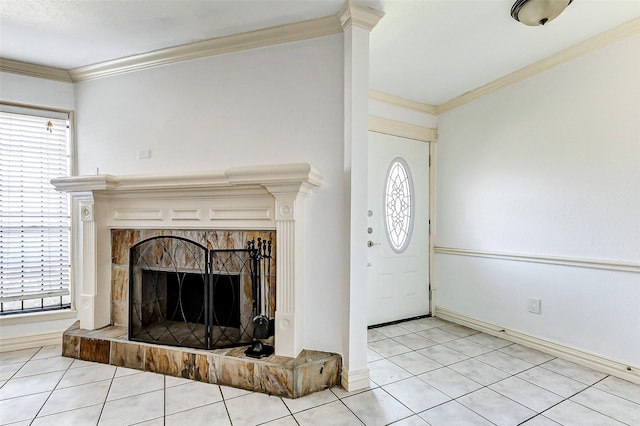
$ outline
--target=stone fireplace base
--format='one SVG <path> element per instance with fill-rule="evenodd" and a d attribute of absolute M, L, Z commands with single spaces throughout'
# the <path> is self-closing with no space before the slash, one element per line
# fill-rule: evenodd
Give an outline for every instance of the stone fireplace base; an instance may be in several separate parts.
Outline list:
<path fill-rule="evenodd" d="M 251 358 L 243 355 L 248 346 L 224 349 L 206 350 L 156 345 L 127 341 L 127 327 L 109 326 L 92 331 L 79 328 L 79 321 L 63 333 L 62 352 L 63 356 L 189 379 L 209 383 L 223 385 L 290 398 L 296 398 L 340 384 L 342 361 L 340 354 L 304 350 L 295 358 L 291 358 L 274 355 L 260 359 Z"/>

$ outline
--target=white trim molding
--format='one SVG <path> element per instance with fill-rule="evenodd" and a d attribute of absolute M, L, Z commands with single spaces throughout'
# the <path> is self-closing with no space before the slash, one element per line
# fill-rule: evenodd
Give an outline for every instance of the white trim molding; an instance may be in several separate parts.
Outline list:
<path fill-rule="evenodd" d="M 46 346 L 61 345 L 62 341 L 62 337 L 64 330 L 57 331 L 23 336 L 7 338 L 0 338 L 0 352 L 6 352 L 31 348 L 36 348 Z"/>
<path fill-rule="evenodd" d="M 74 319 L 77 317 L 77 311 L 74 309 L 62 309 L 58 310 L 44 311 L 28 313 L 23 313 L 12 315 L 8 315 L 0 316 L 0 326 L 16 325 L 32 323 L 39 323 L 59 320 Z"/>
<path fill-rule="evenodd" d="M 349 371 L 343 368 L 341 375 L 341 385 L 346 391 L 351 392 L 366 389 L 370 387 L 370 375 L 368 367 L 367 369 L 363 369 L 354 371 Z"/>
<path fill-rule="evenodd" d="M 69 70 L 69 74 L 74 82 L 106 77 L 183 61 L 262 47 L 326 36 L 343 32 L 337 14 L 324 17 L 242 33 L 215 38 L 167 48 L 77 68 Z"/>
<path fill-rule="evenodd" d="M 437 129 L 429 128 L 407 123 L 375 116 L 369 116 L 369 123 L 368 125 L 369 131 L 410 139 L 427 142 L 435 142 L 437 138 Z"/>
<path fill-rule="evenodd" d="M 384 16 L 384 12 L 377 10 L 373 8 L 356 3 L 351 0 L 347 0 L 341 9 L 337 14 L 342 30 L 344 31 L 352 25 L 371 31 L 376 26 L 380 19 Z"/>
<path fill-rule="evenodd" d="M 640 34 L 640 18 L 636 18 L 610 30 L 585 40 L 559 52 L 482 86 L 461 95 L 437 106 L 437 114 L 441 114 L 485 96 L 555 67 L 584 56 L 597 50 L 632 36 Z"/>
<path fill-rule="evenodd" d="M 78 314 L 81 328 L 91 330 L 110 325 L 111 249 L 110 229 L 187 229 L 276 230 L 276 246 L 277 294 L 275 319 L 275 349 L 277 355 L 295 358 L 303 349 L 304 266 L 302 233 L 305 225 L 304 200 L 312 189 L 322 184 L 322 174 L 309 163 L 296 163 L 231 168 L 218 172 L 173 176 L 116 176 L 104 175 L 67 177 L 51 180 L 56 190 L 72 194 L 81 222 L 80 230 L 72 242 L 81 258 L 74 267 L 74 274 L 81 278 Z"/>
<path fill-rule="evenodd" d="M 28 63 L 2 58 L 0 58 L 0 72 L 6 72 L 33 77 L 65 82 L 72 82 L 71 76 L 67 70 L 51 67 Z"/>
<path fill-rule="evenodd" d="M 384 12 L 348 0 L 338 13 L 333 15 L 225 36 L 174 46 L 67 70 L 3 59 L 0 63 L 0 70 L 19 74 L 68 82 L 76 82 L 112 76 L 184 61 L 245 50 L 316 38 L 341 33 L 352 25 L 370 30 L 374 28 L 380 19 L 384 16 Z"/>
<path fill-rule="evenodd" d="M 371 100 L 377 101 L 415 111 L 432 115 L 437 115 L 437 106 L 423 103 L 391 94 L 373 89 L 370 89 L 368 93 L 370 101 Z"/>
<path fill-rule="evenodd" d="M 629 365 L 581 350 L 514 330 L 509 329 L 464 315 L 441 307 L 435 307 L 434 316 L 516 343 L 571 361 L 576 363 L 635 383 L 640 385 L 640 365 Z"/>
<path fill-rule="evenodd" d="M 539 255 L 486 251 L 444 247 L 436 246 L 433 251 L 437 254 L 444 254 L 460 256 L 477 257 L 497 259 L 515 261 L 576 267 L 640 273 L 640 264 L 628 262 L 620 262 L 607 260 L 563 257 Z"/>

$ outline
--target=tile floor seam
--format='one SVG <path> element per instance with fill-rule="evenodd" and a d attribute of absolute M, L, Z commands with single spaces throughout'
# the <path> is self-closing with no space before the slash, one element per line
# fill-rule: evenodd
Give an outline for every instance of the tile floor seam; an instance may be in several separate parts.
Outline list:
<path fill-rule="evenodd" d="M 605 389 L 601 388 L 595 387 L 596 384 L 601 382 L 608 378 L 612 377 L 616 377 L 615 376 L 607 375 L 606 377 L 599 381 L 595 383 L 590 387 L 593 387 L 598 390 L 606 393 L 609 395 L 617 397 L 634 404 L 639 406 L 640 408 L 640 402 L 637 402 L 628 398 L 624 396 L 615 394 Z"/>
<path fill-rule="evenodd" d="M 412 413 L 414 413 L 411 415 L 416 415 L 417 413 L 412 409 L 405 404 L 389 392 L 383 387 L 380 387 L 384 392 L 399 403 L 406 408 Z M 407 378 L 406 379 L 402 379 L 398 381 L 409 379 Z M 416 376 L 411 376 L 414 377 Z M 393 382 L 396 383 L 398 382 Z"/>
<path fill-rule="evenodd" d="M 530 370 L 531 370 L 537 367 L 541 367 L 541 365 L 535 365 L 514 375 L 513 376 L 525 381 L 530 384 L 541 388 L 563 398 L 567 398 L 553 390 L 546 388 L 528 380 L 527 379 L 522 377 L 518 377 L 518 375 Z M 561 375 L 561 376 L 569 379 L 581 384 L 585 385 L 587 384 L 582 383 L 563 375 Z M 575 394 L 570 397 L 572 397 L 581 392 L 591 387 L 587 385 L 588 387 L 579 391 Z M 560 375 L 560 374 L 550 370 L 546 369 L 544 370 L 548 371 Z"/>
<path fill-rule="evenodd" d="M 492 365 L 480 359 L 477 359 L 478 357 L 486 355 L 500 351 L 497 349 L 495 349 L 490 352 L 484 353 L 471 358 L 477 360 L 477 361 L 494 368 L 499 370 L 512 376 L 516 375 L 515 374 L 519 374 L 530 369 L 534 367 L 534 366 L 528 368 L 524 370 L 522 370 L 514 374 L 514 373 L 511 372 L 494 365 Z M 504 354 L 507 355 L 509 354 Z"/>
<path fill-rule="evenodd" d="M 590 407 L 585 406 L 575 401 L 571 401 L 570 399 L 588 389 L 593 386 L 588 386 L 587 388 L 583 389 L 568 397 L 563 397 L 564 399 L 542 411 L 537 414 L 546 417 L 543 414 L 553 408 L 567 401 L 577 404 L 588 409 L 588 410 L 596 412 L 609 418 L 613 420 L 621 423 L 627 425 L 627 423 L 621 421 L 605 414 Z M 596 383 L 609 377 L 611 377 L 608 375 Z M 550 420 L 554 421 L 553 419 Z"/>
<path fill-rule="evenodd" d="M 285 402 L 285 405 L 289 410 L 290 411 L 290 415 L 295 416 L 295 414 L 298 414 L 304 412 L 323 406 L 328 405 L 337 401 L 334 400 L 333 401 L 323 402 L 317 405 L 312 406 L 296 412 L 294 413 L 289 409 L 287 404 Z"/>
<path fill-rule="evenodd" d="M 299 424 L 292 413 L 288 414 L 290 415 L 287 415 L 273 419 L 265 421 L 266 422 L 257 423 L 256 426 L 260 426 L 269 424 L 269 423 L 283 419 L 290 417 L 299 425 Z M 234 424 L 230 425 L 233 426 L 233 425 Z"/>
<path fill-rule="evenodd" d="M 53 393 L 57 388 L 67 372 L 68 372 L 73 362 L 71 362 L 64 371 L 65 371 L 60 377 L 57 382 L 55 386 L 53 388 L 49 393 L 48 397 L 46 398 L 44 402 L 38 410 L 35 415 L 31 420 L 30 423 L 34 423 L 33 422 L 38 416 L 53 394 Z M 36 351 L 32 357 L 32 358 L 38 354 L 44 347 L 41 347 L 40 350 Z M 28 377 L 30 376 L 25 376 Z"/>
<path fill-rule="evenodd" d="M 543 368 L 546 370 L 570 379 L 579 383 L 588 386 L 586 387 L 590 387 L 594 384 L 599 382 L 604 379 L 610 376 L 610 374 L 598 372 L 602 374 L 607 374 L 603 378 L 598 380 L 594 383 L 592 384 L 586 383 L 571 377 L 567 375 L 554 370 L 552 370 L 546 367 L 544 367 L 544 364 L 546 364 L 560 358 L 555 358 L 551 360 L 549 360 L 541 364 L 539 364 L 539 367 Z M 579 364 L 576 364 L 578 366 L 584 368 L 589 368 L 583 366 Z M 572 361 L 564 360 L 565 361 L 570 362 L 574 364 Z M 598 370 L 593 370 L 596 371 Z"/>
<path fill-rule="evenodd" d="M 6 380 L 5 384 L 10 380 L 14 378 L 15 374 L 27 363 L 26 362 L 22 363 L 22 366 L 15 371 L 14 371 L 12 375 L 7 379 Z M 1 385 L 0 388 L 1 388 L 5 385 Z M 8 365 L 13 365 L 11 364 L 5 364 Z M 19 363 L 14 363 L 17 364 Z"/>
<path fill-rule="evenodd" d="M 53 416 L 60 415 L 60 414 L 72 412 L 77 410 L 86 408 L 91 407 L 95 407 L 99 405 L 104 405 L 104 403 L 102 403 L 98 402 L 98 403 L 88 405 L 64 410 L 63 411 L 55 412 L 41 416 L 36 415 L 30 422 L 34 422 L 36 419 L 40 419 Z M 44 403 L 43 406 L 44 408 Z"/>
<path fill-rule="evenodd" d="M 111 390 L 115 376 L 117 373 L 118 368 L 117 366 L 114 370 L 113 375 L 110 381 L 109 386 L 106 393 L 105 394 L 103 403 L 102 401 L 102 406 L 97 420 L 96 425 L 98 425 L 102 416 L 107 402 L 108 396 Z"/>
<path fill-rule="evenodd" d="M 528 422 L 535 418 L 540 416 L 545 418 L 548 419 L 548 418 L 544 416 L 543 417 L 541 413 L 536 413 L 535 415 L 517 424 L 517 426 L 519 426 L 523 425 Z"/>
<path fill-rule="evenodd" d="M 338 399 L 348 411 L 352 413 L 355 417 L 359 421 L 365 426 L 367 426 L 365 422 L 352 410 L 344 403 L 343 399 L 339 398 Z M 364 393 L 364 392 L 361 392 L 357 394 L 358 395 Z M 368 389 L 370 390 L 364 391 L 366 392 L 370 391 L 373 389 Z M 355 396 L 356 395 L 351 395 L 351 396 Z M 344 397 L 347 398 L 348 396 Z"/>
<path fill-rule="evenodd" d="M 629 424 L 624 421 L 602 412 L 597 409 L 587 406 L 577 401 L 572 400 L 570 401 L 588 409 L 596 412 L 613 420 L 629 426 L 635 426 Z M 568 398 L 569 399 L 574 397 L 580 394 L 591 388 L 596 384 L 610 376 L 608 374 L 607 376 L 590 386 L 575 394 Z M 600 390 L 601 389 L 595 388 L 596 390 Z M 617 395 L 612 395 L 615 396 Z"/>
<path fill-rule="evenodd" d="M 460 399 L 475 392 L 485 389 L 495 392 L 504 397 L 512 401 L 517 403 L 517 401 L 512 400 L 509 398 L 489 388 L 490 385 L 481 385 L 482 387 L 467 393 L 456 398 L 452 398 L 452 401 L 455 401 L 469 410 L 474 413 L 491 423 L 491 424 L 496 425 L 496 424 L 481 414 L 477 412 L 463 403 L 458 401 Z M 523 404 L 518 403 L 520 405 L 532 411 L 536 411 L 530 408 L 522 405 Z M 470 377 L 464 376 L 472 380 Z"/>
<path fill-rule="evenodd" d="M 463 397 L 464 395 L 454 399 L 452 400 L 454 401 L 475 414 L 482 418 L 488 422 L 493 425 L 498 426 L 497 424 L 481 414 L 477 412 L 471 408 L 462 403 L 457 401 L 458 399 Z M 478 390 L 469 393 L 469 394 L 477 391 L 482 389 L 476 389 Z"/>
<path fill-rule="evenodd" d="M 222 402 L 224 405 L 225 410 L 227 414 L 227 417 L 229 421 L 230 425 L 234 426 L 233 425 L 233 424 L 230 414 L 227 404 L 227 400 L 224 396 L 224 392 L 222 390 L 219 385 L 217 385 L 221 393 L 222 398 Z M 166 423 L 166 417 L 164 423 L 165 425 Z M 232 399 L 234 398 L 229 398 Z"/>

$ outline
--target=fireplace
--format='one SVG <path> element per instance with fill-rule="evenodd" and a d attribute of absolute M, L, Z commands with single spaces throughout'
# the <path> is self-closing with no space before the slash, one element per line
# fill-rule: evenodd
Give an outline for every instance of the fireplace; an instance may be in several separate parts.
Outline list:
<path fill-rule="evenodd" d="M 202 231 L 228 234 L 239 243 L 230 247 L 219 243 L 218 248 L 241 248 L 248 239 L 240 233 L 270 231 L 275 233 L 275 261 L 272 270 L 277 272 L 277 290 L 273 307 L 275 351 L 277 355 L 296 358 L 305 347 L 302 322 L 304 305 L 303 293 L 304 287 L 303 231 L 305 226 L 304 200 L 322 181 L 322 173 L 307 163 L 228 168 L 222 171 L 174 176 L 121 176 L 101 175 L 68 177 L 51 180 L 57 190 L 70 193 L 74 200 L 80 222 L 73 239 L 75 258 L 73 269 L 78 285 L 78 315 L 81 330 L 94 330 L 110 325 L 126 325 L 128 321 L 128 286 L 118 285 L 128 279 L 128 248 L 142 239 L 164 234 L 182 235 L 207 247 L 207 240 L 187 235 Z M 129 244 L 112 244 L 112 238 L 128 239 Z"/>
<path fill-rule="evenodd" d="M 256 335 L 255 324 L 259 315 L 268 324 L 273 317 L 271 294 L 275 293 L 274 278 L 271 274 L 272 242 L 261 238 L 247 241 L 245 248 L 210 249 L 196 242 L 179 236 L 162 235 L 149 238 L 132 245 L 129 250 L 129 280 L 128 320 L 129 340 L 134 341 L 204 349 L 223 348 L 250 344 L 259 339 L 267 340 L 271 335 Z"/>
<path fill-rule="evenodd" d="M 103 175 L 60 178 L 52 181 L 56 189 L 72 194 L 78 220 L 73 237 L 74 256 L 73 271 L 77 281 L 78 322 L 63 334 L 63 355 L 75 358 L 294 398 L 340 384 L 341 355 L 305 349 L 302 323 L 304 304 L 304 254 L 305 197 L 322 182 L 322 174 L 307 163 L 233 168 L 222 171 L 176 176 L 117 176 Z M 129 249 L 139 242 L 158 236 L 174 236 L 195 242 L 208 250 L 244 249 L 247 241 L 261 239 L 273 242 L 273 257 L 270 262 L 271 271 L 267 294 L 260 309 L 270 321 L 259 321 L 269 331 L 266 343 L 275 345 L 275 355 L 262 358 L 247 356 L 245 347 L 204 350 L 174 344 L 160 345 L 129 340 Z M 165 316 L 183 299 L 199 298 L 207 279 L 202 277 L 201 267 L 182 263 L 177 276 L 171 277 L 166 265 L 140 268 L 141 277 L 157 274 L 151 281 L 168 288 L 165 296 L 161 289 L 158 299 L 166 299 L 167 308 L 162 307 Z M 239 294 L 238 314 L 231 308 L 217 316 L 224 317 L 211 327 L 233 327 L 239 319 L 241 327 L 248 309 L 254 310 L 253 303 L 242 302 L 253 299 L 241 273 L 236 270 L 217 272 L 212 266 L 208 280 L 220 280 L 222 290 L 230 300 Z M 187 308 L 186 322 L 196 329 L 200 323 L 201 304 Z M 181 297 L 171 290 L 175 280 L 183 285 Z M 254 331 L 252 322 L 244 336 L 253 338 Z"/>

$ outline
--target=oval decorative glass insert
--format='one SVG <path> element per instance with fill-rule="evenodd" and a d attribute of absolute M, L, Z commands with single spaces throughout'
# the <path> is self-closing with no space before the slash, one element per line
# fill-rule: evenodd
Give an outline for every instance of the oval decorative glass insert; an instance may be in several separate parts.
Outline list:
<path fill-rule="evenodd" d="M 402 253 L 407 247 L 410 241 L 413 226 L 414 214 L 414 198 L 413 183 L 410 171 L 407 163 L 401 157 L 396 157 L 391 163 L 388 169 L 385 182 L 384 204 L 385 224 L 385 229 L 387 237 L 392 249 L 397 253 Z"/>

